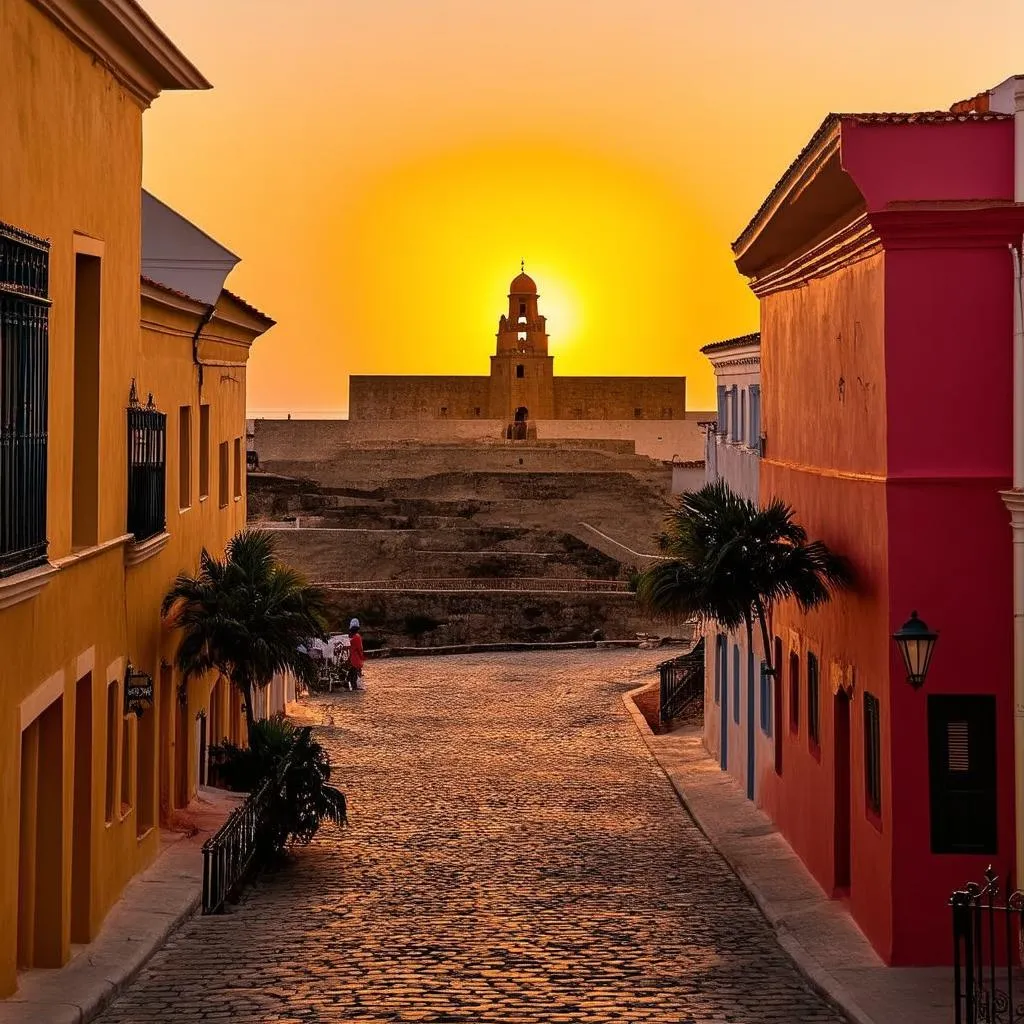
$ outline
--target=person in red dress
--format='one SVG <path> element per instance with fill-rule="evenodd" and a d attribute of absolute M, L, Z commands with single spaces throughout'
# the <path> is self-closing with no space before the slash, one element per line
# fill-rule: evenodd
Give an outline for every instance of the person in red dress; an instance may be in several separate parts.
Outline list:
<path fill-rule="evenodd" d="M 350 648 L 350 656 L 348 678 L 348 686 L 350 690 L 360 689 L 360 683 L 363 665 L 365 661 L 362 638 L 360 634 L 360 624 L 358 619 L 354 618 L 350 622 L 349 628 Z"/>

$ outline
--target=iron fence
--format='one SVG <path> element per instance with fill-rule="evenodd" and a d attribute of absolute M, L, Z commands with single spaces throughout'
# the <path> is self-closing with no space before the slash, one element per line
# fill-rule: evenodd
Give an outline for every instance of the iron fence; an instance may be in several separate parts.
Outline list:
<path fill-rule="evenodd" d="M 998 877 L 991 867 L 986 871 L 984 884 L 971 883 L 951 895 L 954 957 L 955 1024 L 1013 1024 L 1024 1019 L 1024 979 L 1019 968 L 1021 935 L 1024 928 L 1024 893 L 1018 890 L 1003 896 Z"/>
<path fill-rule="evenodd" d="M 292 757 L 289 752 L 270 776 L 232 813 L 217 832 L 202 846 L 203 872 L 202 912 L 206 915 L 221 912 L 226 902 L 234 898 L 251 873 L 274 848 L 277 837 L 275 805 L 281 800 Z M 292 750 L 310 734 L 310 726 L 296 732 Z"/>
<path fill-rule="evenodd" d="M 46 561 L 47 434 L 48 428 L 48 328 L 49 324 L 48 271 L 49 243 L 0 222 L 0 576 L 15 574 L 41 564 Z"/>
<path fill-rule="evenodd" d="M 128 407 L 128 493 L 127 530 L 135 536 L 137 542 L 163 532 L 166 523 L 165 502 L 166 472 L 166 415 L 150 408 Z"/>
<path fill-rule="evenodd" d="M 702 638 L 689 653 L 662 663 L 658 666 L 660 678 L 659 699 L 659 716 L 662 723 L 703 708 L 704 688 L 704 639 Z"/>

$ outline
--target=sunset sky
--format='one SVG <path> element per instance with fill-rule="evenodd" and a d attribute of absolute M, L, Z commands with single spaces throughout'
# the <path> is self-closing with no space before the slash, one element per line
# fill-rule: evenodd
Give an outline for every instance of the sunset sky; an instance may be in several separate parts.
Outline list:
<path fill-rule="evenodd" d="M 729 244 L 828 111 L 939 109 L 1024 70 L 1024 2 L 992 0 L 976 18 L 961 0 L 861 0 L 856 6 L 811 0 L 515 0 L 143 0 L 145 8 L 214 84 L 212 93 L 164 94 L 145 117 L 145 185 L 243 258 L 228 285 L 279 322 L 254 348 L 248 387 L 251 412 L 344 412 L 348 373 L 485 373 L 508 287 L 522 257 L 539 288 L 558 374 L 686 374 L 691 409 L 712 407 L 713 379 L 699 346 L 757 327 L 757 305 L 732 265 Z"/>

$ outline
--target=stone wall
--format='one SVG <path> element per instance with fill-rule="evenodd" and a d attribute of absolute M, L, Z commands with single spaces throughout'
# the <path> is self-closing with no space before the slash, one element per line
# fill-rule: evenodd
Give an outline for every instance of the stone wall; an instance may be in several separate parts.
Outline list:
<path fill-rule="evenodd" d="M 505 421 L 484 419 L 389 420 L 255 420 L 253 427 L 253 444 L 261 463 L 328 460 L 342 458 L 352 446 L 415 443 L 453 444 L 490 442 L 510 454 L 533 443 L 502 441 Z M 664 461 L 675 459 L 689 461 L 704 458 L 703 438 L 696 422 L 691 420 L 639 420 L 630 418 L 619 420 L 533 420 L 538 442 L 564 441 L 567 449 L 588 447 L 598 450 L 633 451 L 637 454 Z"/>
<path fill-rule="evenodd" d="M 585 376 L 561 377 L 554 378 L 554 418 L 570 420 L 685 419 L 685 377 L 607 377 Z"/>
<path fill-rule="evenodd" d="M 351 420 L 428 419 L 479 419 L 488 417 L 491 399 L 491 382 L 489 376 L 381 375 L 352 375 L 349 384 L 349 416 Z"/>

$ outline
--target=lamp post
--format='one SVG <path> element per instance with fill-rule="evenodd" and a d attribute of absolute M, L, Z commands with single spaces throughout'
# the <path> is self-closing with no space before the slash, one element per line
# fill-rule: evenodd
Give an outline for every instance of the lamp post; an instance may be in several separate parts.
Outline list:
<path fill-rule="evenodd" d="M 939 635 L 928 628 L 927 624 L 918 617 L 917 612 L 913 611 L 910 619 L 892 635 L 902 656 L 907 672 L 907 681 L 915 690 L 923 686 L 929 667 L 934 648 Z"/>

